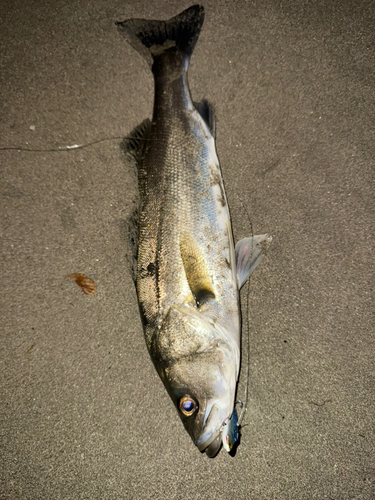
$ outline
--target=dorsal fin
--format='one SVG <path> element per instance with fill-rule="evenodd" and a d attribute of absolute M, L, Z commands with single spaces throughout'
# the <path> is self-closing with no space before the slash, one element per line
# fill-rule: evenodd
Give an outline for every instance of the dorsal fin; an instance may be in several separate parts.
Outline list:
<path fill-rule="evenodd" d="M 199 248 L 194 239 L 188 235 L 180 235 L 180 251 L 188 283 L 191 291 L 195 299 L 196 304 L 198 308 L 210 300 L 215 299 L 214 289 L 205 261 Z"/>
<path fill-rule="evenodd" d="M 143 122 L 133 129 L 131 133 L 126 137 L 123 140 L 120 145 L 120 147 L 124 153 L 130 155 L 139 161 L 142 156 L 145 147 L 147 143 L 147 139 L 151 128 L 151 122 L 147 117 Z"/>
<path fill-rule="evenodd" d="M 198 103 L 194 102 L 194 106 L 201 116 L 205 122 L 209 129 L 214 139 L 215 137 L 215 118 L 213 109 L 209 102 L 205 99 L 203 99 Z"/>

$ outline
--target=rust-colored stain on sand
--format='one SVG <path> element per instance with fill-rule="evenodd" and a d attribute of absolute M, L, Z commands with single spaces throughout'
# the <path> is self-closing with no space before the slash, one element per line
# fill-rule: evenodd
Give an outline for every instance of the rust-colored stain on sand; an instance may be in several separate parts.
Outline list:
<path fill-rule="evenodd" d="M 86 274 L 76 273 L 72 273 L 74 274 L 67 275 L 66 278 L 70 278 L 75 280 L 78 286 L 79 285 L 80 286 L 84 294 L 89 295 L 95 295 L 96 291 L 96 283 L 85 275 Z"/>

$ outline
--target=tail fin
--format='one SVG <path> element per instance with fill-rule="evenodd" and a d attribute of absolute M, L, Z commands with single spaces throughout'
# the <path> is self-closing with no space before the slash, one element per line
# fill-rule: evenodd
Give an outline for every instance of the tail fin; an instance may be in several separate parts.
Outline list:
<path fill-rule="evenodd" d="M 204 19 L 204 7 L 199 5 L 194 5 L 184 11 L 178 15 L 166 21 L 160 21 L 140 19 L 132 19 L 116 23 L 119 30 L 133 47 L 145 57 L 152 64 L 150 56 L 154 59 L 173 48 L 177 48 L 190 57 L 197 42 Z"/>

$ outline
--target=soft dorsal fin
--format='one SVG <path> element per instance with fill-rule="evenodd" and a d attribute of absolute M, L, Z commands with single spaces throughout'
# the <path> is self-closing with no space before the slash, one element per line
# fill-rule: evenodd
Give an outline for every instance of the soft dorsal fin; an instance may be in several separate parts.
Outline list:
<path fill-rule="evenodd" d="M 151 122 L 147 117 L 143 122 L 133 129 L 129 135 L 122 140 L 120 147 L 125 154 L 129 154 L 135 158 L 138 162 L 141 157 L 145 147 L 151 126 Z"/>
<path fill-rule="evenodd" d="M 205 99 L 203 99 L 198 103 L 194 102 L 194 106 L 205 122 L 208 127 L 210 131 L 212 136 L 215 138 L 215 118 L 213 109 L 209 102 Z"/>
<path fill-rule="evenodd" d="M 201 307 L 202 305 L 215 298 L 214 288 L 205 262 L 202 254 L 194 239 L 188 235 L 180 235 L 180 251 L 183 264 L 189 286 L 195 300 L 197 307 Z"/>
<path fill-rule="evenodd" d="M 235 250 L 237 270 L 238 287 L 240 289 L 264 257 L 266 251 L 272 240 L 272 236 L 266 234 L 241 239 L 236 245 Z"/>

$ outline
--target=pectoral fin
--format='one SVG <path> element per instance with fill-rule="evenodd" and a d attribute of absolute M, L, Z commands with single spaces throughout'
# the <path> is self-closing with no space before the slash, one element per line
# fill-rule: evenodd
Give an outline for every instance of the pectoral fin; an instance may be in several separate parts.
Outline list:
<path fill-rule="evenodd" d="M 215 299 L 215 295 L 212 282 L 205 262 L 202 254 L 198 246 L 192 237 L 188 235 L 180 235 L 180 251 L 188 283 L 191 291 L 195 299 L 197 307 L 200 307 L 209 301 Z"/>
<path fill-rule="evenodd" d="M 263 258 L 268 247 L 272 241 L 272 236 L 265 234 L 242 239 L 236 245 L 235 250 L 237 269 L 237 276 L 239 289 L 240 289 Z"/>

